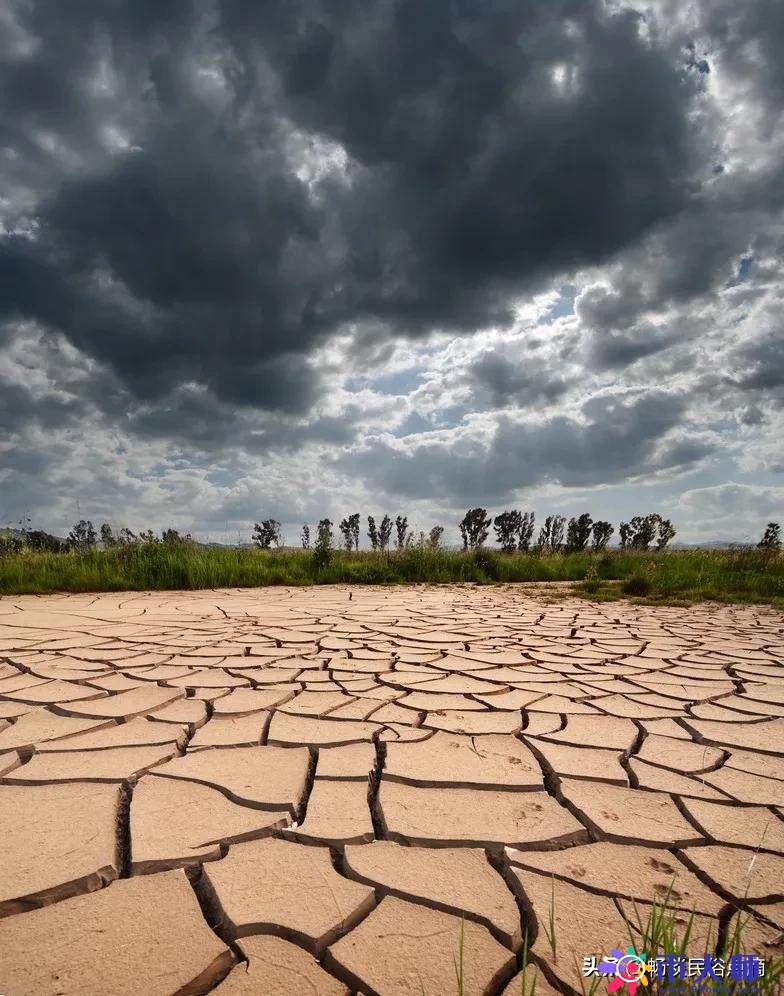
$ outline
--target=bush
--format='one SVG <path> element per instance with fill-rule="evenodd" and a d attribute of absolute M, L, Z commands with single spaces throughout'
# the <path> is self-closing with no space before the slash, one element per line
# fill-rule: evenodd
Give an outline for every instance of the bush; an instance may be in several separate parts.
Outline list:
<path fill-rule="evenodd" d="M 627 578 L 623 583 L 622 588 L 623 593 L 635 597 L 646 597 L 652 592 L 652 583 L 649 577 L 643 574 L 638 573 L 634 573 Z"/>

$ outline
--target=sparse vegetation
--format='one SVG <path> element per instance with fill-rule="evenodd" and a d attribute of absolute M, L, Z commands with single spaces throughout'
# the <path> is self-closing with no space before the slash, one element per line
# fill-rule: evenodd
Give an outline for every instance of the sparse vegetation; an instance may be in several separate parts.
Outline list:
<path fill-rule="evenodd" d="M 492 520 L 484 508 L 469 509 L 459 525 L 464 550 L 443 548 L 443 526 L 411 532 L 407 516 L 367 518 L 371 550 L 359 550 L 360 516 L 355 512 L 340 523 L 346 550 L 335 549 L 331 520 L 321 519 L 312 548 L 310 526 L 302 525 L 300 550 L 284 547 L 280 522 L 271 518 L 255 524 L 252 548 L 203 545 L 171 528 L 158 536 L 152 531 L 115 530 L 105 522 L 100 528 L 100 541 L 90 520 L 79 520 L 66 541 L 29 527 L 0 531 L 0 594 L 139 589 L 192 588 L 322 583 L 572 582 L 572 586 L 552 591 L 553 597 L 577 593 L 602 601 L 628 597 L 679 605 L 705 599 L 758 602 L 784 606 L 784 558 L 776 522 L 768 525 L 763 543 L 730 549 L 667 549 L 675 528 L 658 514 L 637 516 L 620 526 L 621 547 L 608 548 L 613 526 L 586 513 L 568 520 L 559 515 L 547 516 L 533 548 L 534 513 L 504 510 Z M 492 525 L 501 550 L 484 546 Z M 389 551 L 394 527 L 397 549 Z"/>

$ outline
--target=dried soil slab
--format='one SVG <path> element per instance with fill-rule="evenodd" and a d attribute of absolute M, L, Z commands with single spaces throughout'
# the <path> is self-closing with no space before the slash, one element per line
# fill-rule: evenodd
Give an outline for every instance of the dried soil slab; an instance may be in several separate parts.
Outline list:
<path fill-rule="evenodd" d="M 754 953 L 760 955 L 769 965 L 775 961 L 780 961 L 784 955 L 784 934 L 780 922 L 772 925 L 765 922 L 757 916 L 753 916 L 748 912 L 744 911 L 735 915 L 729 922 L 727 932 L 728 939 L 734 938 L 739 928 L 742 940 L 741 947 L 742 953 Z M 771 907 L 761 907 L 757 912 L 762 916 L 767 918 L 767 911 Z M 779 922 L 781 917 L 779 912 Z"/>
<path fill-rule="evenodd" d="M 296 716 L 322 717 L 341 707 L 350 703 L 353 700 L 342 691 L 320 691 L 303 691 L 287 701 L 279 707 L 282 712 Z"/>
<path fill-rule="evenodd" d="M 547 964 L 554 975 L 575 992 L 581 992 L 585 981 L 581 972 L 584 956 L 589 955 L 608 955 L 611 950 L 627 943 L 628 929 L 612 898 L 587 892 L 571 884 L 548 875 L 541 875 L 513 866 L 512 874 L 524 903 L 536 920 L 538 927 L 531 951 Z M 554 925 L 557 960 L 554 956 L 546 931 L 552 921 Z"/>
<path fill-rule="evenodd" d="M 219 667 L 210 667 L 191 672 L 185 675 L 168 679 L 168 686 L 184 689 L 194 689 L 201 688 L 208 689 L 249 687 L 250 683 L 248 679 L 236 676 Z"/>
<path fill-rule="evenodd" d="M 242 688 L 236 688 L 228 694 L 218 699 L 214 706 L 214 717 L 247 715 L 274 707 L 292 698 L 296 693 L 296 687 L 281 688 L 273 686 L 262 689 Z"/>
<path fill-rule="evenodd" d="M 426 691 L 415 691 L 407 694 L 397 701 L 399 705 L 416 711 L 436 712 L 441 713 L 458 712 L 462 713 L 474 711 L 483 712 L 487 710 L 487 706 L 464 695 L 444 693 L 430 693 Z"/>
<path fill-rule="evenodd" d="M 98 718 L 127 719 L 157 711 L 168 703 L 184 696 L 184 689 L 166 688 L 155 685 L 147 685 L 128 691 L 94 700 L 78 703 L 70 703 L 57 708 L 75 717 Z"/>
<path fill-rule="evenodd" d="M 33 674 L 15 671 L 15 673 L 10 676 L 0 679 L 0 696 L 9 696 L 17 691 L 31 689 L 35 687 L 40 687 L 50 683 L 48 679 L 38 677 Z"/>
<path fill-rule="evenodd" d="M 224 981 L 211 992 L 219 996 L 295 996 L 299 994 L 317 996 L 350 996 L 347 987 L 324 971 L 313 956 L 299 946 L 281 938 L 269 935 L 243 937 L 238 944 L 248 961 L 235 967 Z"/>
<path fill-rule="evenodd" d="M 784 900 L 784 856 L 718 845 L 711 845 L 706 847 L 690 848 L 683 851 L 682 855 L 687 864 L 707 878 L 715 888 L 729 899 L 747 902 L 775 902 Z"/>
<path fill-rule="evenodd" d="M 578 778 L 583 778 L 626 786 L 628 782 L 627 774 L 620 762 L 621 752 L 587 747 L 576 747 L 569 745 L 552 743 L 540 739 L 533 742 L 535 749 L 544 759 L 557 775 Z"/>
<path fill-rule="evenodd" d="M 619 896 L 646 902 L 656 899 L 663 902 L 669 895 L 670 906 L 715 915 L 726 905 L 724 900 L 713 892 L 675 858 L 659 849 L 650 849 L 633 845 L 596 842 L 560 851 L 531 853 L 507 849 L 507 854 L 512 864 L 542 874 L 551 874 L 570 881 L 575 885 L 604 893 L 610 897 Z"/>
<path fill-rule="evenodd" d="M 306 748 L 282 748 L 270 746 L 252 746 L 223 749 L 213 748 L 188 753 L 156 768 L 155 776 L 183 779 L 203 784 L 221 791 L 236 803 L 258 808 L 287 810 L 293 818 L 305 794 L 310 757 Z"/>
<path fill-rule="evenodd" d="M 3 952 L 3 987 L 7 993 L 46 996 L 152 996 L 205 992 L 229 970 L 234 960 L 230 951 L 207 926 L 193 891 L 183 872 L 169 872 L 159 875 L 118 881 L 94 895 L 77 897 L 0 922 L 0 948 Z"/>
<path fill-rule="evenodd" d="M 463 938 L 463 991 L 466 996 L 480 996 L 506 980 L 514 971 L 514 957 L 483 927 L 468 920 L 389 896 L 384 899 L 374 911 L 347 935 L 330 947 L 325 963 L 350 981 L 353 989 L 393 996 L 420 996 L 423 992 L 429 994 L 444 993 L 446 986 L 454 987 L 455 962 L 459 957 L 461 931 Z"/>
<path fill-rule="evenodd" d="M 105 690 L 72 683 L 67 681 L 54 680 L 16 691 L 2 693 L 6 699 L 13 701 L 36 705 L 47 705 L 97 699 L 104 697 L 108 694 Z"/>
<path fill-rule="evenodd" d="M 569 744 L 576 746 L 586 746 L 623 751 L 630 751 L 638 735 L 637 727 L 629 719 L 616 719 L 611 721 L 598 715 L 592 718 L 581 716 L 569 716 L 565 729 L 544 735 L 543 739 L 555 742 Z"/>
<path fill-rule="evenodd" d="M 89 730 L 96 730 L 113 725 L 112 721 L 102 720 L 76 719 L 55 714 L 45 709 L 37 709 L 22 716 L 10 727 L 0 732 L 0 752 L 28 748 L 45 742 L 69 738 Z"/>
<path fill-rule="evenodd" d="M 120 788 L 115 785 L 77 783 L 66 785 L 0 785 L 0 838 L 4 842 L 0 852 L 0 916 L 17 913 L 85 892 L 99 889 L 118 875 L 115 828 L 120 800 Z"/>
<path fill-rule="evenodd" d="M 319 751 L 316 778 L 345 779 L 353 779 L 366 782 L 371 771 L 375 768 L 377 759 L 375 745 L 371 743 L 360 743 L 337 747 L 323 748 Z"/>
<path fill-rule="evenodd" d="M 288 824 L 288 816 L 280 811 L 266 811 L 235 804 L 218 791 L 198 783 L 179 779 L 149 776 L 141 779 L 133 794 L 130 816 L 133 872 L 137 874 L 190 865 L 203 860 L 214 860 L 222 856 L 221 844 L 253 839 L 267 835 Z"/>
<path fill-rule="evenodd" d="M 562 721 L 560 716 L 552 714 L 536 713 L 526 715 L 526 722 L 524 728 L 525 736 L 541 737 L 547 734 L 554 733 L 560 730 Z"/>
<path fill-rule="evenodd" d="M 194 698 L 187 698 L 178 700 L 157 711 L 150 716 L 150 720 L 157 722 L 163 722 L 179 724 L 187 724 L 197 729 L 205 724 L 207 720 L 207 709 L 205 703 Z"/>
<path fill-rule="evenodd" d="M 630 758 L 629 767 L 639 787 L 669 794 L 713 800 L 721 800 L 729 798 L 726 794 L 718 791 L 709 784 L 704 783 L 710 779 L 708 775 L 702 774 L 691 777 L 679 774 L 671 770 L 646 763 L 635 758 Z"/>
<path fill-rule="evenodd" d="M 5 783 L 41 785 L 56 782 L 117 782 L 137 777 L 172 757 L 176 752 L 176 745 L 172 744 L 147 747 L 123 747 L 97 751 L 82 751 L 50 752 L 34 755 L 28 763 L 17 769 L 3 779 Z"/>
<path fill-rule="evenodd" d="M 712 786 L 740 802 L 751 804 L 784 806 L 784 781 L 728 767 L 699 776 Z"/>
<path fill-rule="evenodd" d="M 739 845 L 755 849 L 769 850 L 784 853 L 784 822 L 777 817 L 767 808 L 754 806 L 723 805 L 694 799 L 683 799 L 683 806 L 699 828 L 710 838 L 718 842 Z"/>
<path fill-rule="evenodd" d="M 725 767 L 755 774 L 784 781 L 784 756 L 776 757 L 771 755 L 734 749 L 726 762 Z"/>
<path fill-rule="evenodd" d="M 743 749 L 778 755 L 784 754 L 784 720 L 778 719 L 762 722 L 728 723 L 704 721 L 688 719 L 687 724 L 704 742 L 721 746 L 738 747 Z"/>
<path fill-rule="evenodd" d="M 583 780 L 563 779 L 560 786 L 561 795 L 599 835 L 615 841 L 668 847 L 698 844 L 703 839 L 681 815 L 671 798 L 665 794 L 608 785 L 595 786 Z"/>
<path fill-rule="evenodd" d="M 458 915 L 465 914 L 485 924 L 503 944 L 515 950 L 521 946 L 521 927 L 519 910 L 502 878 L 489 864 L 484 850 L 470 848 L 430 848 L 404 847 L 391 842 L 378 841 L 364 846 L 348 846 L 345 850 L 344 863 L 350 877 L 380 886 L 398 896 Z"/>
<path fill-rule="evenodd" d="M 721 749 L 705 744 L 698 744 L 686 739 L 675 739 L 669 736 L 650 735 L 646 738 L 636 756 L 642 760 L 686 774 L 702 772 L 718 764 L 725 755 Z M 686 731 L 680 731 L 687 737 Z"/>
<path fill-rule="evenodd" d="M 561 996 L 561 992 L 552 986 L 540 968 L 535 963 L 530 963 L 525 973 L 521 972 L 510 981 L 500 996 L 528 996 L 528 994 L 535 994 L 535 996 Z"/>
<path fill-rule="evenodd" d="M 151 722 L 144 718 L 137 718 L 125 724 L 105 723 L 90 731 L 74 736 L 49 741 L 36 745 L 37 753 L 71 751 L 91 751 L 117 747 L 160 745 L 173 746 L 179 748 L 184 747 L 187 737 L 187 729 L 184 725 L 178 727 L 172 724 L 160 724 Z"/>
<path fill-rule="evenodd" d="M 198 729 L 189 744 L 189 750 L 210 747 L 228 747 L 259 744 L 270 720 L 270 712 L 259 712 L 244 716 L 214 716 L 205 725 Z"/>
<path fill-rule="evenodd" d="M 345 878 L 334 870 L 328 849 L 303 845 L 271 837 L 231 848 L 227 857 L 219 862 L 205 866 L 203 874 L 221 912 L 223 928 L 236 938 L 259 933 L 277 934 L 319 952 L 364 916 L 375 904 L 374 889 Z"/>
<path fill-rule="evenodd" d="M 338 746 L 346 744 L 372 741 L 373 734 L 382 728 L 379 724 L 346 720 L 319 719 L 310 717 L 292 716 L 276 711 L 273 716 L 269 728 L 267 739 L 268 744 L 286 745 Z"/>
<path fill-rule="evenodd" d="M 499 734 L 513 734 L 519 732 L 522 728 L 522 715 L 516 712 L 494 711 L 477 712 L 448 711 L 444 712 L 432 712 L 427 714 L 422 725 L 427 728 L 468 735 Z"/>
<path fill-rule="evenodd" d="M 307 805 L 306 817 L 301 825 L 286 832 L 291 836 L 303 841 L 329 844 L 340 847 L 348 843 L 361 843 L 373 840 L 374 834 L 368 799 L 368 785 L 356 780 L 342 781 L 316 778 Z"/>
<path fill-rule="evenodd" d="M 495 735 L 468 737 L 438 731 L 427 741 L 427 745 L 389 743 L 384 769 L 384 778 L 423 786 L 481 786 L 491 788 L 543 789 L 543 777 L 539 763 L 528 747 L 511 736 Z"/>
<path fill-rule="evenodd" d="M 455 788 L 422 788 L 386 780 L 382 777 L 378 800 L 389 838 L 404 843 L 434 846 L 456 846 L 467 844 L 481 847 L 505 844 L 520 847 L 548 848 L 586 841 L 589 835 L 584 827 L 564 808 L 544 792 L 520 792 Z"/>
<path fill-rule="evenodd" d="M 519 689 L 514 689 L 492 694 L 477 695 L 477 699 L 493 710 L 518 711 L 543 697 L 541 692 Z"/>

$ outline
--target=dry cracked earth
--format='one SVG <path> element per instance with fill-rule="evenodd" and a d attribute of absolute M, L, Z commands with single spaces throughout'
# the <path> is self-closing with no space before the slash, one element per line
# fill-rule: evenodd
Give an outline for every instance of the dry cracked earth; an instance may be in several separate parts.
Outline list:
<path fill-rule="evenodd" d="M 628 943 L 627 925 L 645 922 L 652 902 L 669 893 L 681 926 L 695 912 L 689 953 L 712 951 L 744 916 L 744 948 L 770 959 L 781 954 L 784 923 L 784 618 L 759 607 L 657 608 L 567 600 L 549 603 L 514 587 L 420 586 L 407 588 L 334 588 L 2 598 L 0 606 L 0 992 L 12 996 L 67 994 L 405 994 L 456 994 L 455 964 L 462 932 L 465 994 L 518 994 L 521 944 L 527 930 L 538 971 L 537 994 L 582 991 L 582 958 Z"/>

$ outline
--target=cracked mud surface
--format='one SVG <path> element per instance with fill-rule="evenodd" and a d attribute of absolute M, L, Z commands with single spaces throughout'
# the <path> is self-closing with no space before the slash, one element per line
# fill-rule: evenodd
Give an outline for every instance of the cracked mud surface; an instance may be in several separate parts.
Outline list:
<path fill-rule="evenodd" d="M 686 609 L 546 600 L 513 587 L 415 586 L 403 588 L 312 588 L 2 598 L 0 613 L 0 992 L 13 996 L 84 994 L 428 994 L 456 993 L 455 963 L 462 933 L 465 995 L 519 993 L 520 950 L 527 931 L 543 994 L 580 992 L 582 958 L 629 942 L 623 915 L 635 922 L 667 894 L 683 923 L 696 911 L 689 953 L 699 957 L 723 942 L 739 916 L 749 920 L 744 948 L 771 960 L 784 952 L 784 617 L 767 608 L 705 605 Z M 556 951 L 546 935 L 556 925 Z"/>

